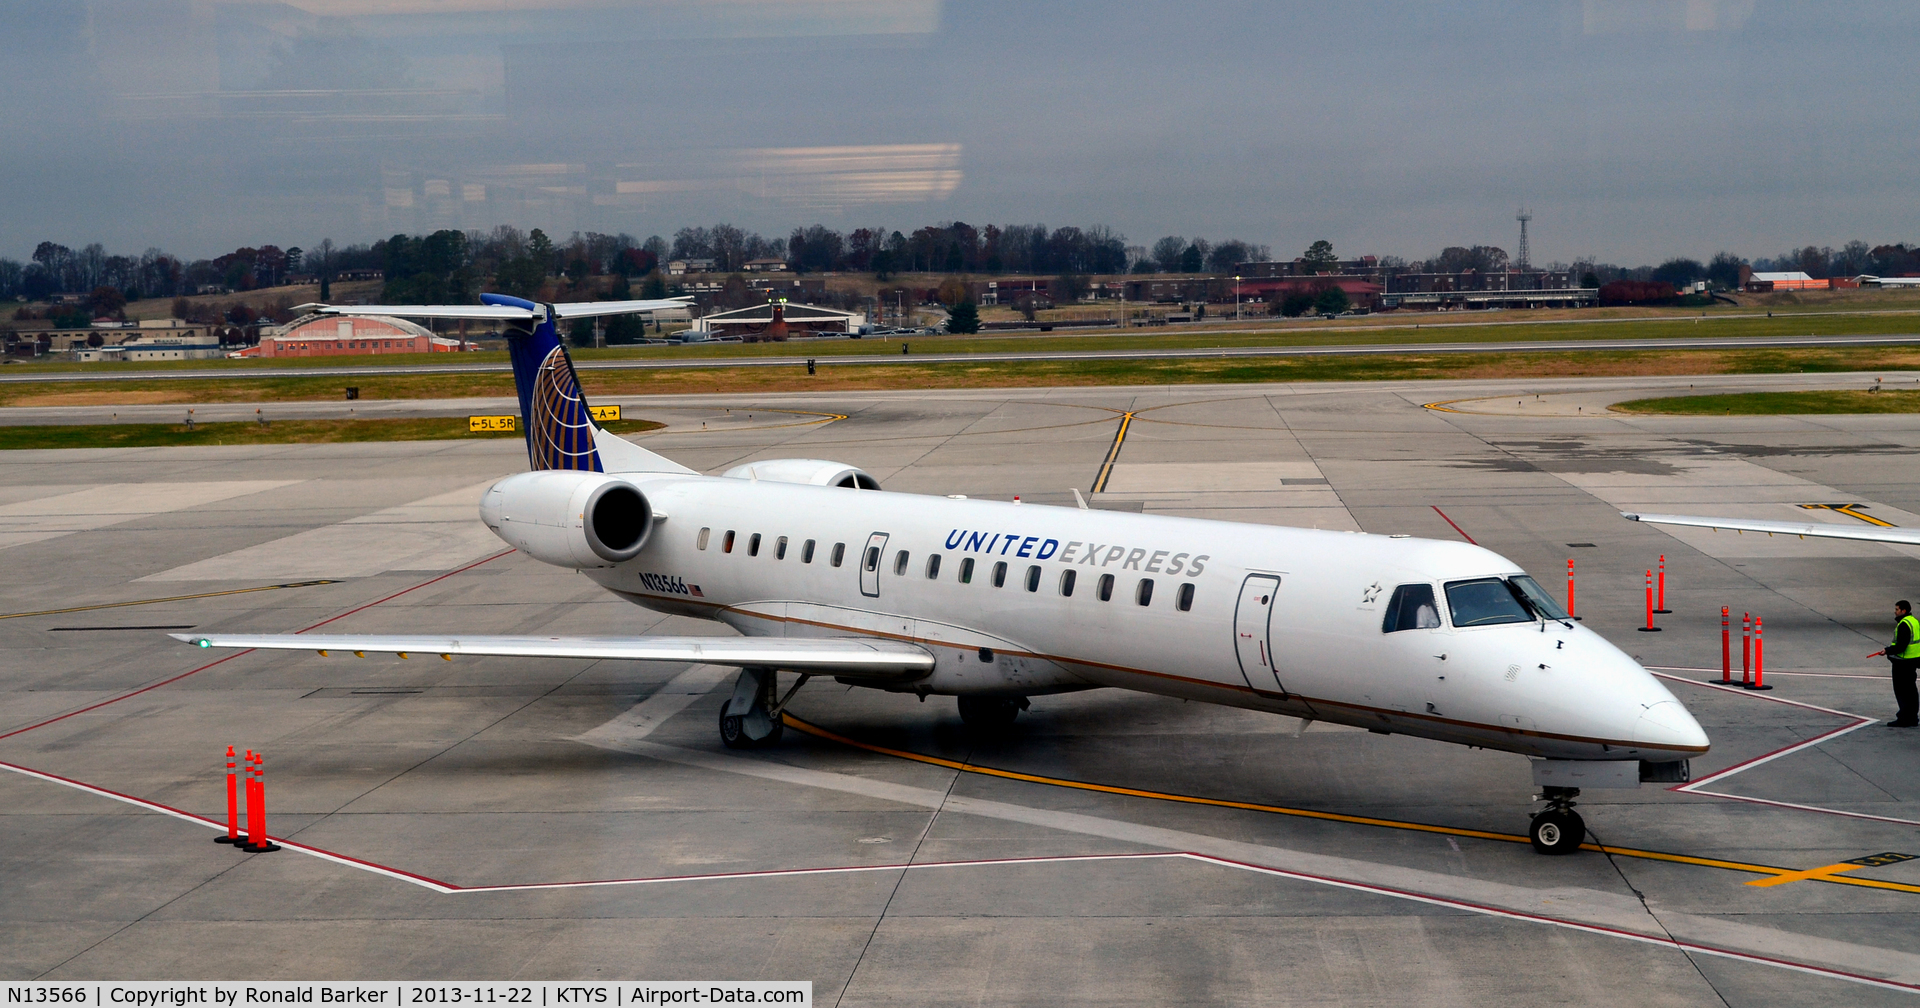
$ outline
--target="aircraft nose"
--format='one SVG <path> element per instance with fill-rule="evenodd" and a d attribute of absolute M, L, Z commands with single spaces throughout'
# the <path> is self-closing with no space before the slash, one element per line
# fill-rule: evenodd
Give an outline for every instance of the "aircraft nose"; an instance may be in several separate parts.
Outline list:
<path fill-rule="evenodd" d="M 1684 706 L 1675 700 L 1663 700 L 1646 707 L 1634 722 L 1630 737 L 1635 743 L 1652 748 L 1673 750 L 1681 757 L 1705 752 L 1710 744 L 1708 737 L 1696 720 Z"/>

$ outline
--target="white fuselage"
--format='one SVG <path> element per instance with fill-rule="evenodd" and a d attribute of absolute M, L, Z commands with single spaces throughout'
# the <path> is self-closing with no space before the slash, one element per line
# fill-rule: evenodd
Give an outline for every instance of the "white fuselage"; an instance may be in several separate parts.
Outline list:
<path fill-rule="evenodd" d="M 1115 687 L 1553 758 L 1676 760 L 1706 752 L 1708 739 L 1688 712 L 1653 676 L 1597 633 L 1552 619 L 1462 628 L 1445 615 L 1448 582 L 1522 574 L 1517 565 L 1485 549 L 1461 543 L 716 477 L 628 475 L 663 518 L 634 560 L 585 572 L 603 586 L 652 609 L 725 621 L 746 635 L 780 637 L 875 636 L 913 642 L 936 656 L 934 672 L 912 680 L 861 683 L 919 693 L 1033 695 L 1097 687 Z M 1440 602 L 1439 627 L 1384 632 L 1382 613 L 1397 585 L 1429 584 Z"/>

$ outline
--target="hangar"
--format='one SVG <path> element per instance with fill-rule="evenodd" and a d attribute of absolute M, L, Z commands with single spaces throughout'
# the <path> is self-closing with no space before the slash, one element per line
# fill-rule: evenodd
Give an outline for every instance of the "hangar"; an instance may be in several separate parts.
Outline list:
<path fill-rule="evenodd" d="M 301 357 L 403 353 L 451 352 L 465 348 L 478 350 L 478 346 L 471 342 L 437 336 L 427 329 L 413 322 L 384 316 L 365 316 L 349 318 L 309 315 L 293 322 L 277 333 L 263 333 L 258 347 L 240 352 L 245 356 L 274 357 Z"/>
<path fill-rule="evenodd" d="M 749 341 L 785 339 L 788 334 L 849 334 L 858 332 L 867 323 L 865 314 L 812 305 L 788 303 L 782 300 L 707 315 L 694 321 L 690 334 L 695 339 L 738 337 Z"/>

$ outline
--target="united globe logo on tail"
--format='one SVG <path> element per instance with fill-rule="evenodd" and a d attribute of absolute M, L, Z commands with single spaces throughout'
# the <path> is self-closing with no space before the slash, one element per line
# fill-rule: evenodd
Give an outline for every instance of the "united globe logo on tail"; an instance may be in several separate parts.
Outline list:
<path fill-rule="evenodd" d="M 537 470 L 573 470 L 601 472 L 603 468 L 595 446 L 593 420 L 564 347 L 554 345 L 537 369 L 531 397 L 527 436 L 532 467 Z"/>
<path fill-rule="evenodd" d="M 531 469 L 604 472 L 594 441 L 594 425 L 568 354 L 559 339 L 554 308 L 504 294 L 481 294 L 484 304 L 525 310 L 534 315 L 530 329 L 517 327 L 509 332 L 508 341 L 516 385 L 526 423 L 526 438 Z"/>

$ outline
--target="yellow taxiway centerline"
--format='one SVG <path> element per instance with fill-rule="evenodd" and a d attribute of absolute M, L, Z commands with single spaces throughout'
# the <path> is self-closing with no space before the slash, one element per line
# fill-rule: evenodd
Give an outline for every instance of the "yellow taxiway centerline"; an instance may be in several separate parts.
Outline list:
<path fill-rule="evenodd" d="M 1305 818 L 1516 843 L 1529 843 L 1527 836 L 1304 809 L 1153 791 L 1043 776 L 988 767 L 866 743 L 839 735 L 783 712 L 783 721 L 793 728 L 822 739 L 879 754 L 968 773 L 1079 790 L 1198 805 L 1253 811 Z M 1670 853 L 1583 843 L 1580 848 L 1613 855 L 1738 871 L 1770 876 L 1747 884 L 1768 885 L 1804 879 L 1914 893 L 1920 893 L 1920 885 L 1859 878 L 1837 877 L 1837 866 L 1801 871 L 1781 867 Z"/>

